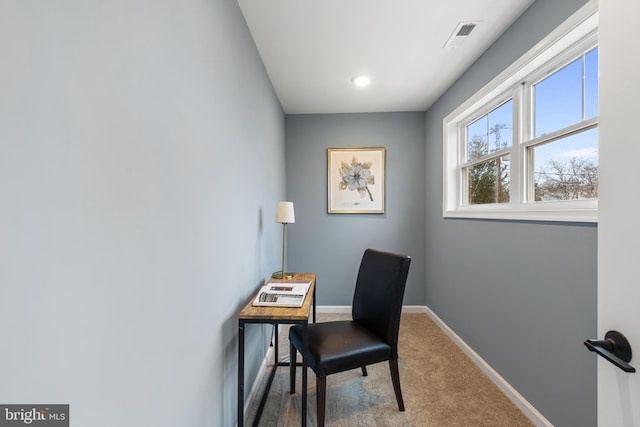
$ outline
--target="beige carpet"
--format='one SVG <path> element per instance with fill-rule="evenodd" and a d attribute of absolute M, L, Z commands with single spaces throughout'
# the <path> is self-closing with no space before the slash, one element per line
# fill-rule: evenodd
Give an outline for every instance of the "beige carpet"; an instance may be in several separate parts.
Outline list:
<path fill-rule="evenodd" d="M 326 425 L 334 427 L 381 426 L 387 427 L 404 426 L 507 426 L 512 427 L 533 425 L 526 417 L 441 330 L 426 314 L 403 314 L 400 327 L 399 360 L 401 383 L 406 412 L 398 411 L 387 362 L 368 366 L 368 376 L 363 378 L 360 369 L 327 376 Z M 259 426 L 287 427 L 300 425 L 301 387 L 301 368 L 298 368 L 296 392 L 293 396 L 289 392 L 289 367 L 280 367 L 275 375 L 266 405 L 260 420 Z M 307 425 L 316 426 L 315 375 L 310 368 L 308 374 L 308 394 Z M 256 397 L 251 402 L 245 422 L 247 426 L 252 425 L 268 377 L 265 373 Z M 288 329 L 283 325 L 280 334 L 280 360 L 288 360 Z M 318 321 L 349 319 L 350 315 L 318 314 Z"/>

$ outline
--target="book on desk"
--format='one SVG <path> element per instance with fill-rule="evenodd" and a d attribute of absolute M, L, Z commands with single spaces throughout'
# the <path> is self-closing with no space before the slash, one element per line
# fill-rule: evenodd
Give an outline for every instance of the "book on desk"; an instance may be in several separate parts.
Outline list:
<path fill-rule="evenodd" d="M 304 304 L 305 297 L 311 285 L 311 281 L 289 281 L 285 282 L 279 281 L 269 282 L 261 288 L 253 302 L 253 306 L 266 306 L 289 307 L 300 307 Z"/>

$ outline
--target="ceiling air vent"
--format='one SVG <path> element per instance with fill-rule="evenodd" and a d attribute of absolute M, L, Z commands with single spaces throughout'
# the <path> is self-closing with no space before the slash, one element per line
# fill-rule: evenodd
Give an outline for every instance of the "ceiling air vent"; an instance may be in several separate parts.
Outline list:
<path fill-rule="evenodd" d="M 456 27 L 443 47 L 444 48 L 456 48 L 461 46 L 471 33 L 476 27 L 478 23 L 476 22 L 460 22 Z"/>
<path fill-rule="evenodd" d="M 456 34 L 456 36 L 468 36 L 473 30 L 476 26 L 476 24 L 472 23 L 468 23 L 463 25 L 462 25 Z"/>

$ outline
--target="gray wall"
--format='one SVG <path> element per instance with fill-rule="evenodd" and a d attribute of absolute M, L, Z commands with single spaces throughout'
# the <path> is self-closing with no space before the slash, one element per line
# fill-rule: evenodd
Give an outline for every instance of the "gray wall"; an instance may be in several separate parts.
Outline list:
<path fill-rule="evenodd" d="M 427 305 L 439 316 L 550 421 L 557 426 L 596 426 L 596 360 L 582 345 L 583 340 L 596 334 L 597 229 L 595 225 L 580 224 L 464 220 L 446 220 L 442 218 L 442 121 L 444 117 L 534 45 L 583 4 L 582 0 L 566 1 L 538 0 L 427 112 L 427 151 L 426 155 L 427 187 L 426 237 L 427 247 Z"/>
<path fill-rule="evenodd" d="M 425 185 L 425 169 L 423 160 L 425 155 L 425 118 L 423 113 L 395 113 L 304 115 L 286 115 L 286 128 L 287 196 L 295 204 L 296 222 L 288 227 L 288 271 L 316 271 L 318 280 L 317 295 L 319 305 L 351 305 L 357 272 L 364 249 L 370 247 L 405 253 L 413 257 L 403 303 L 410 305 L 425 305 L 425 209 L 424 205 Z M 386 146 L 386 210 L 384 214 L 327 214 L 327 147 L 355 147 L 359 146 Z"/>
<path fill-rule="evenodd" d="M 62 0 L 51 2 L 1 1 L 0 8 L 0 329 L 3 344 L 0 353 L 0 403 L 69 403 L 73 426 L 232 426 L 236 423 L 237 312 L 261 279 L 278 269 L 281 227 L 273 221 L 276 202 L 285 197 L 284 116 L 235 0 L 200 1 L 194 0 L 115 0 L 107 2 Z M 256 326 L 248 329 L 248 385 L 254 377 L 269 340 L 267 329 Z"/>

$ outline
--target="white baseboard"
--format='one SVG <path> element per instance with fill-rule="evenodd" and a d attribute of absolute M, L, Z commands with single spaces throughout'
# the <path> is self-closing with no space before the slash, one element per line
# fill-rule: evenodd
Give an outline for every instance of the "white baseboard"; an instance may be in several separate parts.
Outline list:
<path fill-rule="evenodd" d="M 402 313 L 423 313 L 428 315 L 447 335 L 481 370 L 531 421 L 535 425 L 539 427 L 554 427 L 551 423 L 513 387 L 502 377 L 446 324 L 430 309 L 426 306 L 403 306 Z M 253 384 L 250 392 L 245 402 L 245 417 L 250 404 L 256 396 L 261 377 L 266 373 L 269 362 L 273 357 L 273 347 L 270 346 L 263 360 L 258 374 Z M 351 313 L 351 306 L 316 306 L 317 313 L 333 313 L 338 314 Z"/>
<path fill-rule="evenodd" d="M 319 313 L 327 313 L 338 314 L 351 313 L 351 306 L 317 306 L 316 310 L 318 314 Z"/>
<path fill-rule="evenodd" d="M 428 314 L 427 311 L 427 307 L 425 306 L 412 306 L 404 305 L 402 309 L 403 314 L 404 313 L 421 313 Z"/>
<path fill-rule="evenodd" d="M 244 419 L 246 425 L 248 409 L 250 408 L 253 401 L 256 398 L 260 399 L 262 396 L 257 396 L 258 390 L 262 379 L 265 375 L 269 375 L 269 361 L 273 360 L 274 348 L 273 346 L 269 346 L 265 355 L 262 361 L 258 372 L 255 378 L 249 393 L 246 398 L 244 404 Z M 235 426 L 237 427 L 237 421 Z"/>
<path fill-rule="evenodd" d="M 317 306 L 316 311 L 318 313 L 347 314 L 351 313 L 352 306 Z M 426 306 L 412 306 L 404 305 L 402 311 L 404 313 L 422 313 L 427 314 L 427 310 Z"/>
<path fill-rule="evenodd" d="M 424 308 L 426 313 L 449 337 L 482 371 L 534 424 L 539 427 L 553 427 L 553 424 L 549 421 L 497 372 L 483 359 L 429 308 L 425 306 Z"/>
<path fill-rule="evenodd" d="M 317 306 L 317 313 L 332 313 L 336 314 L 351 313 L 352 306 L 330 306 Z M 428 308 L 425 306 L 408 305 L 404 305 L 402 309 L 402 313 L 421 313 L 428 314 Z"/>

